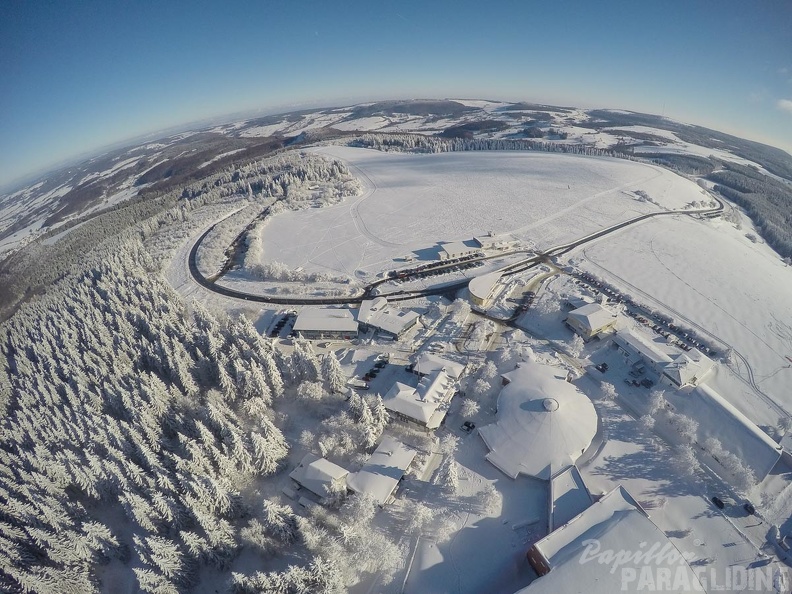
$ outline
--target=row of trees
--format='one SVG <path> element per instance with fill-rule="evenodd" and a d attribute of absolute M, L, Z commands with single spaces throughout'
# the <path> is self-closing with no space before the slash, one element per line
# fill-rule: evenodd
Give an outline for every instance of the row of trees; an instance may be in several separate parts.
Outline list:
<path fill-rule="evenodd" d="M 523 139 L 500 139 L 484 138 L 466 139 L 462 138 L 450 139 L 425 136 L 417 134 L 366 134 L 351 141 L 349 145 L 386 151 L 404 151 L 433 153 L 474 151 L 515 150 L 522 151 L 531 150 L 536 151 L 598 156 L 606 156 L 622 158 L 633 160 L 640 160 L 628 154 L 609 149 L 599 149 L 583 143 L 571 144 Z"/>

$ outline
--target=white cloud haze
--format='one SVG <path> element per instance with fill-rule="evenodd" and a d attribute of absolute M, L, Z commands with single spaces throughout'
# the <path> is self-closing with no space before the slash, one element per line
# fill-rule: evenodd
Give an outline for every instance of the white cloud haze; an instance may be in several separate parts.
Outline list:
<path fill-rule="evenodd" d="M 777 109 L 788 112 L 792 115 L 792 100 L 788 99 L 781 99 L 777 101 Z"/>

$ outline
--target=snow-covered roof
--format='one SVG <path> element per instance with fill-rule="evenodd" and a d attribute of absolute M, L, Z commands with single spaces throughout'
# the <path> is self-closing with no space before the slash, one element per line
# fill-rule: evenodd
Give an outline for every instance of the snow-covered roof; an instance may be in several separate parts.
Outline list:
<path fill-rule="evenodd" d="M 304 331 L 322 331 L 357 332 L 357 323 L 348 309 L 309 306 L 301 310 L 298 315 L 293 328 L 295 332 Z"/>
<path fill-rule="evenodd" d="M 515 478 L 521 473 L 547 480 L 554 474 L 572 464 L 590 444 L 597 432 L 598 418 L 592 402 L 573 385 L 565 380 L 566 371 L 533 362 L 524 362 L 515 370 L 503 376 L 511 382 L 502 389 L 498 399 L 497 422 L 481 428 L 479 432 L 490 451 L 487 455 L 488 460 L 510 477 Z"/>
<path fill-rule="evenodd" d="M 423 377 L 416 388 L 407 385 L 397 381 L 383 398 L 384 406 L 389 410 L 400 413 L 425 425 L 430 429 L 435 429 L 439 426 L 447 411 L 447 404 L 453 393 L 454 380 L 442 369 Z"/>
<path fill-rule="evenodd" d="M 781 446 L 710 386 L 701 385 L 690 393 L 673 398 L 672 402 L 679 412 L 699 422 L 698 432 L 701 443 L 709 437 L 717 438 L 724 448 L 738 457 L 746 467 L 750 469 L 758 480 L 762 481 L 776 464 L 781 454 Z"/>
<path fill-rule="evenodd" d="M 594 303 L 594 300 L 590 297 L 582 295 L 568 297 L 566 302 L 576 310 L 581 308 L 589 304 Z"/>
<path fill-rule="evenodd" d="M 299 465 L 291 472 L 289 476 L 303 487 L 321 497 L 325 497 L 329 494 L 328 490 L 334 482 L 342 480 L 348 475 L 348 471 L 341 467 L 319 456 L 310 453 L 305 455 Z"/>
<path fill-rule="evenodd" d="M 787 431 L 782 437 L 779 443 L 780 447 L 788 453 L 792 454 L 792 431 Z"/>
<path fill-rule="evenodd" d="M 416 451 L 406 446 L 391 436 L 386 435 L 364 466 L 357 473 L 350 473 L 347 477 L 347 486 L 353 491 L 360 494 L 371 494 L 380 505 L 384 505 L 390 497 L 415 456 Z"/>
<path fill-rule="evenodd" d="M 671 540 L 657 527 L 624 487 L 619 486 L 567 523 L 533 545 L 549 563 L 550 571 L 516 594 L 561 593 L 611 594 L 624 590 L 635 591 L 639 588 L 636 581 L 625 583 L 622 568 L 633 569 L 637 580 L 645 562 L 629 564 L 614 567 L 614 563 L 604 563 L 590 551 L 588 557 L 584 557 L 587 541 L 593 540 L 599 547 L 599 554 L 638 553 L 656 549 L 667 553 L 653 556 L 651 575 L 656 577 L 660 568 L 670 572 L 671 578 L 666 582 L 658 579 L 653 585 L 653 592 L 704 592 L 695 574 Z"/>
<path fill-rule="evenodd" d="M 468 287 L 471 296 L 484 300 L 488 299 L 490 295 L 502 276 L 501 272 L 497 271 L 475 277 L 469 282 Z"/>
<path fill-rule="evenodd" d="M 616 316 L 614 313 L 597 303 L 589 303 L 570 312 L 567 317 L 575 319 L 582 326 L 593 332 L 614 322 Z"/>
<path fill-rule="evenodd" d="M 475 236 L 473 239 L 481 248 L 504 247 L 516 243 L 516 240 L 512 236 L 506 235 L 495 235 L 490 232 L 486 235 L 482 236 Z"/>
<path fill-rule="evenodd" d="M 664 367 L 663 371 L 664 375 L 668 376 L 674 383 L 680 386 L 689 385 L 697 385 L 702 378 L 713 368 L 714 362 L 694 347 L 686 353 L 680 354 Z"/>
<path fill-rule="evenodd" d="M 573 518 L 584 511 L 594 503 L 592 496 L 576 466 L 572 465 L 552 477 L 550 483 L 550 491 L 549 496 L 550 508 L 548 516 L 549 524 L 549 532 L 565 524 Z"/>
<path fill-rule="evenodd" d="M 655 363 L 669 363 L 672 361 L 671 357 L 652 342 L 647 341 L 629 331 L 619 331 L 613 339 L 618 345 L 635 354 Z"/>
<path fill-rule="evenodd" d="M 417 360 L 414 365 L 414 372 L 423 375 L 428 375 L 438 370 L 445 369 L 446 373 L 454 379 L 459 379 L 462 375 L 465 368 L 464 364 L 454 362 L 430 353 L 423 353 Z"/>
<path fill-rule="evenodd" d="M 403 311 L 389 304 L 386 298 L 382 297 L 378 297 L 372 300 L 366 300 L 362 301 L 358 313 L 358 322 L 372 326 L 384 331 L 398 335 L 418 319 L 419 313 L 412 311 Z"/>
<path fill-rule="evenodd" d="M 464 255 L 476 251 L 476 248 L 468 246 L 464 242 L 458 241 L 456 242 L 452 242 L 441 245 L 441 250 L 447 254 L 449 258 L 452 258 L 459 255 Z"/>

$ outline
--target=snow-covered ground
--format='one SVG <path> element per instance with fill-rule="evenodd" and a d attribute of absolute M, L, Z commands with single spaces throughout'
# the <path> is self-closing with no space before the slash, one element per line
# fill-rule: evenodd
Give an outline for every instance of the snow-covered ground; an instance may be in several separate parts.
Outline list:
<path fill-rule="evenodd" d="M 534 152 L 482 152 L 429 154 L 384 153 L 372 150 L 331 146 L 317 151 L 346 161 L 366 186 L 365 194 L 332 207 L 283 213 L 275 217 L 264 229 L 264 258 L 279 260 L 292 267 L 369 278 L 386 268 L 396 267 L 393 261 L 411 253 L 419 259 L 435 259 L 441 242 L 467 239 L 487 232 L 508 233 L 544 248 L 575 238 L 615 222 L 658 209 L 657 205 L 642 200 L 634 193 L 640 189 L 665 208 L 676 209 L 704 198 L 702 190 L 690 181 L 658 167 L 617 159 Z"/>
<path fill-rule="evenodd" d="M 789 391 L 792 380 L 792 311 L 792 270 L 766 245 L 750 241 L 745 235 L 750 229 L 737 230 L 733 225 L 719 219 L 705 222 L 685 217 L 662 217 L 646 221 L 586 246 L 579 253 L 580 267 L 621 287 L 640 301 L 666 311 L 682 325 L 686 325 L 714 338 L 727 349 L 735 350 L 734 364 L 740 375 L 788 411 L 792 413 L 792 396 Z M 717 388 L 736 406 L 760 425 L 776 423 L 779 412 L 767 410 L 767 405 L 754 389 L 742 382 L 729 380 L 728 374 L 719 374 Z"/>

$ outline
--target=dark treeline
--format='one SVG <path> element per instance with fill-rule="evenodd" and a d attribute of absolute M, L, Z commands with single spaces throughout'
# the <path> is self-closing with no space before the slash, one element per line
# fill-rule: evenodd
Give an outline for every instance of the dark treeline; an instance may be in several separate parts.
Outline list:
<path fill-rule="evenodd" d="M 754 222 L 760 234 L 770 246 L 785 258 L 792 257 L 792 187 L 763 174 L 751 167 L 725 162 L 722 169 L 709 174 L 706 178 L 716 183 L 715 190 L 744 209 Z"/>

